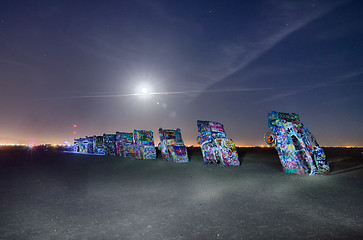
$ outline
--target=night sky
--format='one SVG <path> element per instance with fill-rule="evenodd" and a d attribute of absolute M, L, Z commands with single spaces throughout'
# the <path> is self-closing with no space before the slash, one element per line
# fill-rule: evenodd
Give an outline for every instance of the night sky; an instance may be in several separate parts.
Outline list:
<path fill-rule="evenodd" d="M 239 145 L 264 145 L 263 134 L 268 130 L 267 115 L 270 111 L 293 112 L 300 114 L 300 118 L 322 146 L 363 145 L 363 1 L 337 1 L 333 0 L 299 1 L 272 0 L 268 1 L 191 1 L 149 0 L 119 1 L 0 1 L 0 143 L 57 143 L 72 142 L 74 124 L 78 125 L 76 137 L 80 137 L 140 129 L 152 129 L 158 143 L 157 128 L 180 128 L 186 145 L 196 144 L 197 120 L 213 120 L 223 123 L 228 136 Z M 146 96 L 139 95 L 143 90 L 149 92 Z"/>

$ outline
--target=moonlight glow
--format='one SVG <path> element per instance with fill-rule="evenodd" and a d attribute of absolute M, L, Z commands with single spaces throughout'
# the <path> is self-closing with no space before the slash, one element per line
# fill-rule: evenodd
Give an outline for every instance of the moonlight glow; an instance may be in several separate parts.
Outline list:
<path fill-rule="evenodd" d="M 148 89 L 145 87 L 144 86 L 141 90 L 143 94 L 144 92 L 144 94 L 148 93 Z"/>
<path fill-rule="evenodd" d="M 143 83 L 142 83 L 138 85 L 136 89 L 136 94 L 142 98 L 144 99 L 148 99 L 154 94 L 152 94 L 152 90 L 149 84 Z"/>

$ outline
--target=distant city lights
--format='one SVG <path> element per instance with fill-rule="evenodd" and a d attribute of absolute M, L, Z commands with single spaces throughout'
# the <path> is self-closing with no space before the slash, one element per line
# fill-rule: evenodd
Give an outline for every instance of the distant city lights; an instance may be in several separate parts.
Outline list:
<path fill-rule="evenodd" d="M 52 143 L 44 144 L 33 144 L 35 143 L 29 144 L 9 143 L 0 143 L 0 147 L 38 147 L 42 146 L 57 147 L 69 147 L 73 145 L 68 142 L 69 141 L 65 141 L 64 144 L 50 144 Z M 260 145 L 248 146 L 250 145 L 236 145 L 236 147 L 243 148 L 270 148 L 270 146 Z M 363 146 L 321 146 L 324 148 L 348 148 L 346 149 L 353 148 L 363 148 Z M 187 147 L 200 147 L 200 145 L 196 144 L 190 144 L 192 145 L 187 145 Z"/>
<path fill-rule="evenodd" d="M 68 143 L 69 144 L 26 144 L 10 143 L 0 143 L 0 147 L 30 147 L 30 148 L 43 146 L 60 147 L 67 147 L 72 146 Z"/>

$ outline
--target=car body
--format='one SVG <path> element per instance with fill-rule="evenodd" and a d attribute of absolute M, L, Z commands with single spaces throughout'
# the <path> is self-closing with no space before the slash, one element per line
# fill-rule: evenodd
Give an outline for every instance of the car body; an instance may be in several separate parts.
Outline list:
<path fill-rule="evenodd" d="M 162 156 L 165 161 L 173 160 L 175 162 L 180 163 L 185 162 L 189 162 L 188 154 L 187 153 L 187 149 L 183 142 L 180 129 L 178 127 L 176 130 L 159 128 L 159 132 L 160 142 L 158 146 L 158 148 L 161 152 Z"/>
<path fill-rule="evenodd" d="M 133 140 L 133 133 L 123 132 L 116 132 L 116 151 L 118 156 L 129 157 L 134 157 L 135 154 Z"/>
<path fill-rule="evenodd" d="M 88 149 L 88 142 L 87 138 L 80 138 L 78 139 L 74 139 L 74 151 L 77 152 L 82 153 L 86 153 L 88 152 L 87 147 Z"/>
<path fill-rule="evenodd" d="M 80 152 L 80 146 L 81 144 L 80 139 L 74 139 L 74 143 L 73 147 L 74 145 L 73 151 L 76 152 Z"/>
<path fill-rule="evenodd" d="M 265 141 L 269 146 L 273 147 L 277 150 L 283 169 L 286 173 L 298 174 L 302 175 L 308 173 L 311 175 L 318 173 L 327 174 L 330 170 L 329 166 L 326 160 L 326 156 L 323 150 L 319 145 L 314 137 L 304 125 L 300 122 L 299 115 L 295 113 L 286 113 L 273 111 L 268 114 L 268 125 L 271 131 L 265 134 Z"/>
<path fill-rule="evenodd" d="M 93 148 L 94 154 L 104 155 L 103 140 L 103 136 L 98 136 L 94 135 L 93 138 Z"/>
<path fill-rule="evenodd" d="M 116 134 L 103 134 L 103 146 L 105 155 L 116 155 Z"/>
<path fill-rule="evenodd" d="M 134 133 L 134 141 L 135 157 L 139 159 L 156 159 L 156 151 L 153 138 L 153 132 L 150 130 L 136 130 L 135 128 Z"/>
<path fill-rule="evenodd" d="M 87 144 L 87 153 L 92 154 L 94 154 L 93 141 L 93 136 L 90 137 L 86 136 Z"/>
<path fill-rule="evenodd" d="M 239 166 L 240 164 L 237 151 L 234 143 L 232 139 L 226 138 L 226 134 L 223 126 L 221 123 L 210 121 L 205 121 L 197 120 L 198 131 L 201 135 L 197 137 L 197 143 L 201 145 L 201 149 L 203 156 L 204 163 L 207 164 L 211 163 L 224 166 Z"/>

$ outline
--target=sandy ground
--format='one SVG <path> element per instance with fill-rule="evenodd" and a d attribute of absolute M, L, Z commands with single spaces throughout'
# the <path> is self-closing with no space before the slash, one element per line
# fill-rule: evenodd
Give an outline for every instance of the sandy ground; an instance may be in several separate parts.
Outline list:
<path fill-rule="evenodd" d="M 32 151 L 24 149 L 12 150 L 0 149 L 0 239 L 209 239 L 363 239 L 363 149 L 325 149 L 333 171 L 330 175 L 301 176 L 285 174 L 282 170 L 275 149 L 243 148 L 238 151 L 242 165 L 237 167 L 204 166 L 199 149 L 189 149 L 191 163 L 178 164 L 163 161 L 159 158 L 155 160 L 141 160 L 67 153 L 50 151 Z"/>

